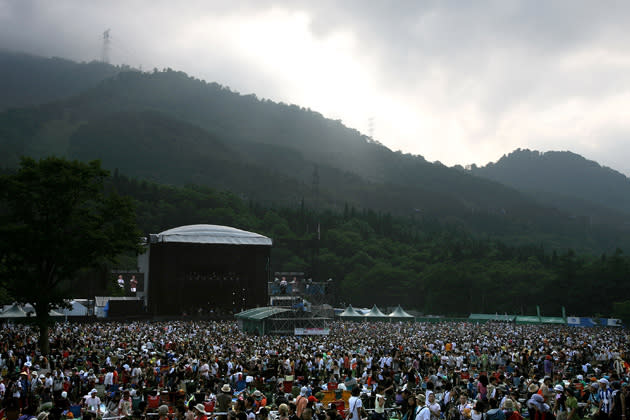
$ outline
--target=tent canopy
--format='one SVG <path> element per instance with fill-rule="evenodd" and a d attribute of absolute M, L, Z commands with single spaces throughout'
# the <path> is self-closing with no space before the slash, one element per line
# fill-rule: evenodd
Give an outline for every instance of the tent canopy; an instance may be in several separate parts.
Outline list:
<path fill-rule="evenodd" d="M 375 304 L 370 311 L 364 316 L 367 318 L 387 318 L 387 314 L 386 316 Z"/>
<path fill-rule="evenodd" d="M 362 318 L 363 316 L 352 307 L 352 305 L 350 305 L 338 316 L 345 318 Z"/>
<path fill-rule="evenodd" d="M 64 308 L 62 311 L 64 315 L 69 316 L 84 316 L 88 315 L 88 309 L 86 306 L 75 300 L 71 300 L 73 301 L 67 302 L 72 306 L 69 308 Z"/>
<path fill-rule="evenodd" d="M 27 315 L 25 311 L 16 303 L 15 303 L 1 313 L 0 314 L 0 318 L 23 318 L 27 317 Z"/>
<path fill-rule="evenodd" d="M 390 318 L 402 318 L 409 319 L 414 318 L 413 316 L 409 314 L 405 311 L 403 309 L 400 305 L 398 305 L 395 310 L 391 313 L 389 315 Z"/>

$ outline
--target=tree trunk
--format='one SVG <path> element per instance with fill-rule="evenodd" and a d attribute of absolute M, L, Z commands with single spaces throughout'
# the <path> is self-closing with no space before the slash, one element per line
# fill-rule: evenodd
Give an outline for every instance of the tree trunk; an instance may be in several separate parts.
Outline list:
<path fill-rule="evenodd" d="M 50 322 L 49 311 L 49 306 L 47 303 L 35 305 L 36 315 L 36 322 L 39 329 L 39 347 L 41 354 L 47 356 L 49 353 L 49 326 Z"/>

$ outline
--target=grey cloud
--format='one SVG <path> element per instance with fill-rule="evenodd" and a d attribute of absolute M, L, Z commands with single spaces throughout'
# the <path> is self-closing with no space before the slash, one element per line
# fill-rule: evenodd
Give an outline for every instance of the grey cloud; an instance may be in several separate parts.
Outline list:
<path fill-rule="evenodd" d="M 484 120 L 486 138 L 470 141 L 491 141 L 494 130 L 522 107 L 532 110 L 551 110 L 576 97 L 587 103 L 597 104 L 630 89 L 630 53 L 627 48 L 630 37 L 630 1 L 615 1 L 600 3 L 583 1 L 493 0 L 474 2 L 427 0 L 345 0 L 292 0 L 170 1 L 118 0 L 103 2 L 84 2 L 77 0 L 0 0 L 0 47 L 29 51 L 46 56 L 57 55 L 79 60 L 90 60 L 100 57 L 100 35 L 105 28 L 112 27 L 112 58 L 135 65 L 177 68 L 195 76 L 217 81 L 243 91 L 276 98 L 290 95 L 282 81 L 271 74 L 264 74 L 236 57 L 216 55 L 199 45 L 177 45 L 177 36 L 200 18 L 242 15 L 277 9 L 306 12 L 310 18 L 310 29 L 315 36 L 325 38 L 339 31 L 352 33 L 357 41 L 356 54 L 367 62 L 366 71 L 384 95 L 392 94 L 405 99 L 411 108 L 418 97 L 435 103 L 436 112 L 443 108 L 456 113 L 463 104 L 475 106 Z M 603 130 L 595 120 L 592 131 L 599 136 L 598 158 L 608 162 L 630 161 L 625 140 L 629 128 L 624 120 L 611 132 Z M 563 133 L 548 133 L 544 137 L 545 144 L 566 144 Z M 599 62 L 597 53 L 620 58 L 614 63 Z M 497 157 L 511 150 L 503 150 L 511 141 L 497 141 Z M 529 139 L 530 144 L 517 144 L 516 147 L 530 147 L 539 139 Z M 425 155 L 421 147 L 415 150 L 404 150 Z M 527 140 L 527 133 L 521 133 L 518 141 Z M 209 56 L 197 60 L 193 58 L 205 53 Z M 514 126 L 514 131 L 528 129 Z M 444 85 L 437 87 L 434 78 Z M 388 143 L 386 135 L 381 140 Z"/>

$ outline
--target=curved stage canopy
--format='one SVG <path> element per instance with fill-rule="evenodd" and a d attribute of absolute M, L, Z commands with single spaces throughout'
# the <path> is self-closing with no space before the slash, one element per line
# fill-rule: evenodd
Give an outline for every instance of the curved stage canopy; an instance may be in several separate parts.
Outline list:
<path fill-rule="evenodd" d="M 180 243 L 213 244 L 238 245 L 254 245 L 271 246 L 273 241 L 269 238 L 259 234 L 238 229 L 232 227 L 216 225 L 199 224 L 197 225 L 188 225 L 170 229 L 150 236 L 151 243 L 171 243 L 175 242 Z"/>

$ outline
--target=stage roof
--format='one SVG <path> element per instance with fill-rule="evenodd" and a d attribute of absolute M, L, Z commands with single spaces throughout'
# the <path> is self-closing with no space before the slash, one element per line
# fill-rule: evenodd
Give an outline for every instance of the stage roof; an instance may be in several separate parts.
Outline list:
<path fill-rule="evenodd" d="M 269 238 L 259 234 L 242 230 L 226 226 L 200 224 L 192 225 L 182 226 L 167 230 L 158 234 L 154 234 L 150 235 L 150 243 L 187 243 L 210 244 L 243 245 L 256 245 L 271 246 L 273 241 Z"/>

